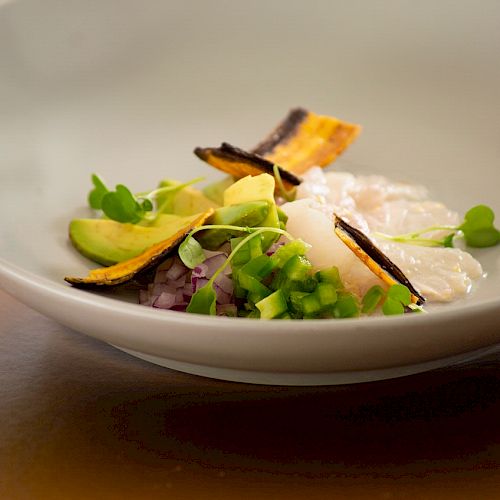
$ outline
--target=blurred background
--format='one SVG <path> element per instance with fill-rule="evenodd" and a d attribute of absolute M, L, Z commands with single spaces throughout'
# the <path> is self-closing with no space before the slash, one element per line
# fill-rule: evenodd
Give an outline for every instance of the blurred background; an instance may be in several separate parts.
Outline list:
<path fill-rule="evenodd" d="M 225 139 L 243 147 L 252 146 L 284 116 L 289 108 L 299 105 L 363 124 L 364 134 L 346 158 L 364 167 L 414 179 L 430 171 L 437 177 L 435 187 L 451 198 L 450 180 L 439 176 L 441 163 L 456 165 L 456 183 L 466 178 L 460 173 L 480 162 L 485 172 L 494 172 L 493 160 L 499 157 L 500 103 L 500 3 L 495 0 L 427 0 L 416 2 L 409 0 L 313 0 L 306 3 L 296 0 L 218 1 L 49 0 L 6 1 L 0 11 L 0 145 L 0 170 L 20 175 L 27 163 L 65 164 L 69 181 L 87 181 L 89 171 L 96 169 L 112 181 L 137 182 L 137 170 L 147 185 L 180 169 L 203 171 L 191 152 L 196 145 L 214 145 Z M 467 205 L 480 194 L 481 182 L 469 186 Z M 115 170 L 118 164 L 121 172 L 117 180 Z"/>

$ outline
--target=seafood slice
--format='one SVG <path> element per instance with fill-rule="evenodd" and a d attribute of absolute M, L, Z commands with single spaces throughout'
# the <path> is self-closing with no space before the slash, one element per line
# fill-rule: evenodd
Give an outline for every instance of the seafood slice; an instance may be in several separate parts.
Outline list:
<path fill-rule="evenodd" d="M 377 276 L 388 285 L 399 283 L 406 286 L 411 293 L 413 302 L 419 305 L 424 303 L 425 299 L 415 288 L 404 274 L 399 267 L 394 264 L 389 258 L 376 247 L 365 234 L 353 227 L 336 215 L 334 215 L 335 232 L 341 241 Z"/>
<path fill-rule="evenodd" d="M 263 173 L 267 173 L 274 176 L 274 163 L 271 162 L 256 154 L 247 152 L 241 149 L 224 142 L 219 148 L 197 148 L 193 151 L 198 157 L 216 168 L 225 172 L 238 179 L 250 175 L 255 176 Z M 288 190 L 300 184 L 301 180 L 296 176 L 290 172 L 278 166 L 279 172 L 284 185 Z"/>
<path fill-rule="evenodd" d="M 135 257 L 111 266 L 91 270 L 87 276 L 83 278 L 67 276 L 63 279 L 71 284 L 80 288 L 96 288 L 106 286 L 115 286 L 129 281 L 140 273 L 145 273 L 160 264 L 177 246 L 182 241 L 186 234 L 194 228 L 200 226 L 213 214 L 214 210 L 210 209 L 194 219 L 168 238 L 150 247 L 142 253 Z"/>
<path fill-rule="evenodd" d="M 268 137 L 254 148 L 251 152 L 263 157 L 272 163 L 280 165 L 282 168 L 299 175 L 303 173 L 313 166 L 319 166 L 324 167 L 331 163 L 351 144 L 361 131 L 361 127 L 341 120 L 337 118 L 316 114 L 302 108 L 291 109 L 287 116 L 271 133 Z"/>

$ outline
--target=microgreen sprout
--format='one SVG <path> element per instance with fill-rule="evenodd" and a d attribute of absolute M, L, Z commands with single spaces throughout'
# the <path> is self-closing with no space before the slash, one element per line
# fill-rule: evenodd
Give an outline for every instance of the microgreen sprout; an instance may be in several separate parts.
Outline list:
<path fill-rule="evenodd" d="M 275 163 L 273 166 L 273 172 L 275 179 L 277 185 L 281 196 L 288 202 L 294 201 L 296 193 L 296 187 L 289 190 L 286 189 L 282 180 L 279 166 Z"/>
<path fill-rule="evenodd" d="M 138 193 L 134 195 L 124 184 L 117 184 L 114 191 L 109 190 L 102 179 L 94 173 L 91 178 L 94 187 L 90 192 L 88 196 L 89 205 L 96 210 L 102 210 L 103 214 L 110 219 L 119 222 L 136 224 L 142 221 L 150 222 L 154 222 L 163 211 L 165 207 L 172 198 L 168 196 L 157 209 L 156 214 L 152 214 L 154 207 L 154 203 L 158 197 L 167 194 L 174 194 L 188 186 L 204 179 L 202 178 L 197 178 L 185 183 L 176 185 L 161 187 L 151 191 Z"/>
<path fill-rule="evenodd" d="M 371 287 L 366 293 L 362 300 L 362 313 L 369 314 L 373 313 L 378 306 L 382 305 L 382 312 L 386 315 L 394 315 L 403 314 L 407 308 L 414 312 L 421 312 L 424 310 L 419 306 L 412 304 L 411 299 L 411 291 L 404 285 L 398 283 L 393 285 L 386 291 L 378 285 Z"/>
<path fill-rule="evenodd" d="M 394 236 L 381 233 L 373 233 L 375 235 L 392 241 L 430 247 L 453 247 L 453 243 L 454 239 L 457 235 L 462 234 L 468 246 L 475 247 L 489 247 L 500 243 L 500 231 L 494 227 L 494 222 L 495 216 L 492 209 L 484 205 L 479 205 L 468 210 L 464 217 L 464 221 L 459 226 L 451 226 L 447 225 L 443 226 L 436 225 L 418 231 Z M 436 231 L 448 231 L 447 235 L 440 239 L 436 239 L 424 236 Z"/>

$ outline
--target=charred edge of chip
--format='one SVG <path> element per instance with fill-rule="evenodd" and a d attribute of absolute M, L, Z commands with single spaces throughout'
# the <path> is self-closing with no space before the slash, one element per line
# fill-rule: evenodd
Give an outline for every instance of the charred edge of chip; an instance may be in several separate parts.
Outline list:
<path fill-rule="evenodd" d="M 209 159 L 210 155 L 215 156 L 229 162 L 247 163 L 269 174 L 274 176 L 274 164 L 257 154 L 248 152 L 223 141 L 219 148 L 203 148 L 197 147 L 194 151 L 195 155 L 204 161 L 210 163 Z M 292 173 L 278 166 L 278 170 L 282 180 L 292 185 L 297 186 L 301 184 L 301 179 Z"/>
<path fill-rule="evenodd" d="M 103 280 L 99 282 L 91 282 L 85 281 L 85 278 L 80 278 L 64 277 L 66 281 L 77 288 L 88 289 L 106 289 L 119 286 L 142 287 L 149 282 L 152 277 L 157 266 L 170 257 L 177 248 L 188 233 L 186 233 L 168 248 L 157 254 L 152 256 L 151 259 L 142 266 L 134 270 L 131 270 L 130 273 L 114 279 L 110 279 L 109 281 Z"/>
<path fill-rule="evenodd" d="M 395 264 L 382 252 L 378 249 L 364 233 L 353 227 L 343 220 L 339 216 L 335 215 L 335 227 L 339 228 L 350 236 L 361 249 L 378 265 L 396 281 L 407 287 L 412 294 L 417 298 L 417 305 L 421 305 L 425 302 L 425 298 L 418 292 L 408 279 L 400 268 Z"/>
<path fill-rule="evenodd" d="M 250 152 L 263 156 L 270 153 L 280 144 L 286 142 L 289 138 L 295 134 L 295 132 L 301 124 L 307 117 L 309 112 L 301 107 L 292 109 L 281 123 L 262 141 Z"/>
<path fill-rule="evenodd" d="M 103 277 L 99 279 L 92 280 L 90 277 L 92 272 L 100 271 L 102 269 L 93 269 L 86 278 L 79 278 L 67 276 L 63 279 L 77 288 L 88 289 L 101 290 L 122 285 L 142 287 L 146 283 L 150 282 L 157 266 L 170 257 L 193 228 L 202 225 L 205 220 L 213 214 L 213 209 L 210 209 L 192 222 L 188 227 L 181 230 L 177 233 L 171 236 L 171 240 L 166 248 L 161 248 L 168 240 L 168 239 L 153 245 L 137 256 L 127 260 L 133 261 L 150 252 L 154 252 L 145 261 L 136 267 L 129 270 L 125 270 L 123 275 L 107 279 Z M 123 265 L 126 261 L 115 264 L 114 266 L 118 266 Z M 112 268 L 113 266 L 109 266 L 109 268 L 102 268 L 103 270 Z"/>

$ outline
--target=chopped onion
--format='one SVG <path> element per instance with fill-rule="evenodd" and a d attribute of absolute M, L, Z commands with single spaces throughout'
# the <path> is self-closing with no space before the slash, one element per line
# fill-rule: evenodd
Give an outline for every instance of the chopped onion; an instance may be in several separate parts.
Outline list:
<path fill-rule="evenodd" d="M 158 308 L 168 309 L 175 305 L 176 301 L 176 295 L 169 292 L 163 292 L 154 300 L 153 305 L 153 307 Z"/>
<path fill-rule="evenodd" d="M 178 311 L 185 311 L 187 306 L 195 292 L 207 284 L 216 271 L 222 266 L 227 259 L 227 253 L 204 251 L 207 257 L 205 261 L 198 265 L 191 271 L 182 263 L 178 257 L 174 257 L 158 266 L 153 283 L 148 284 L 147 288 L 139 291 L 139 302 L 144 305 L 151 306 L 155 308 L 168 309 Z M 237 310 L 233 295 L 234 289 L 233 282 L 230 276 L 232 269 L 228 265 L 217 277 L 213 285 L 217 302 L 217 315 L 236 316 Z"/>

